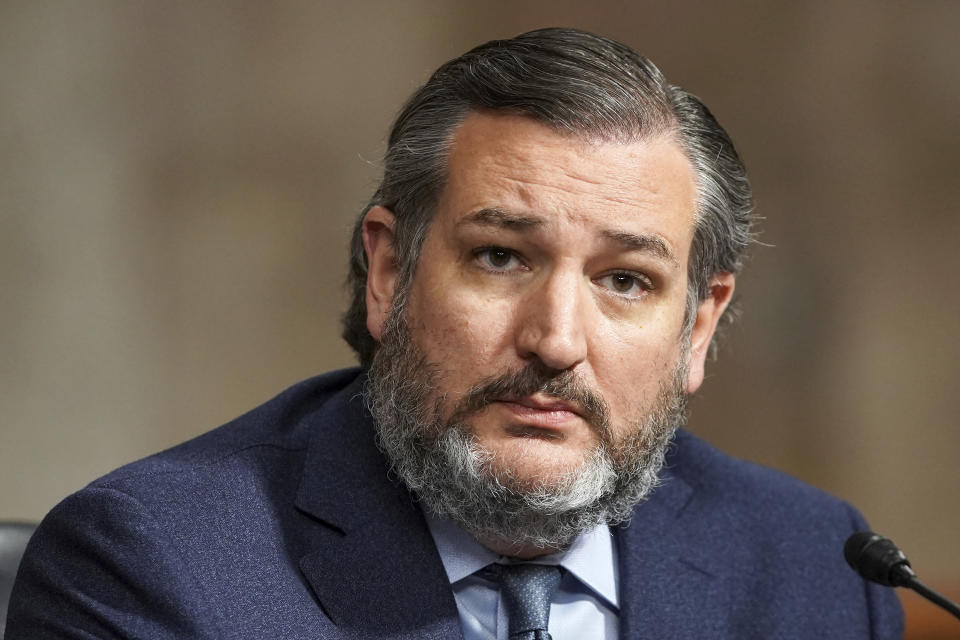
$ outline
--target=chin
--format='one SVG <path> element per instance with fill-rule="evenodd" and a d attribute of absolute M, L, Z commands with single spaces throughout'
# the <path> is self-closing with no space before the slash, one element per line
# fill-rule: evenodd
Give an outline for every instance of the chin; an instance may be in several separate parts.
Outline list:
<path fill-rule="evenodd" d="M 560 445 L 529 438 L 508 446 L 506 450 L 498 451 L 499 447 L 485 448 L 492 453 L 488 469 L 493 478 L 506 487 L 518 492 L 537 491 L 554 491 L 568 484 L 571 478 L 580 474 L 592 458 L 593 453 L 580 450 L 566 450 Z"/>

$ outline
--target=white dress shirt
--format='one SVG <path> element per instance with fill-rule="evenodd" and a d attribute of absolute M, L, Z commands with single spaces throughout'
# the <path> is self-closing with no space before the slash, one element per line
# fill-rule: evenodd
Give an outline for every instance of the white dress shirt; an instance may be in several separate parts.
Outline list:
<path fill-rule="evenodd" d="M 615 640 L 618 632 L 618 575 L 615 549 L 609 528 L 602 525 L 581 535 L 566 552 L 535 558 L 535 563 L 560 565 L 566 571 L 551 603 L 549 625 L 549 632 L 554 640 L 580 640 L 587 638 Z M 491 563 L 508 560 L 483 547 L 471 536 L 448 520 L 435 518 L 427 514 L 427 522 L 438 549 L 455 597 L 465 640 L 507 640 L 507 622 L 505 606 L 496 584 L 473 574 Z"/>

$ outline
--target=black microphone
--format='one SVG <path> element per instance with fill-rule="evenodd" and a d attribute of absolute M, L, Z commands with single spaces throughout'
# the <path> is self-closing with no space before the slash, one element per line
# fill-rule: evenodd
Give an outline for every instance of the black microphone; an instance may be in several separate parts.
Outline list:
<path fill-rule="evenodd" d="M 855 533 L 848 538 L 844 546 L 844 556 L 848 564 L 859 574 L 866 579 L 887 586 L 897 587 L 902 586 L 913 590 L 922 596 L 960 619 L 960 606 L 920 582 L 905 555 L 891 540 L 869 531 Z"/>

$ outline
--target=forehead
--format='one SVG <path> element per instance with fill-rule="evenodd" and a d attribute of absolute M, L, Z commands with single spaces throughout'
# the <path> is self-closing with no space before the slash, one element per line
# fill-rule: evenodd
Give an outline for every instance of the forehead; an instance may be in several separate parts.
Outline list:
<path fill-rule="evenodd" d="M 692 166 L 682 150 L 668 134 L 626 143 L 597 141 L 556 131 L 526 116 L 477 112 L 470 114 L 455 132 L 448 160 L 447 181 L 440 198 L 436 222 L 445 227 L 484 210 L 500 210 L 537 220 L 541 228 L 576 227 L 582 232 L 611 228 L 662 236 L 678 258 L 686 258 L 692 233 L 696 204 L 696 191 Z"/>

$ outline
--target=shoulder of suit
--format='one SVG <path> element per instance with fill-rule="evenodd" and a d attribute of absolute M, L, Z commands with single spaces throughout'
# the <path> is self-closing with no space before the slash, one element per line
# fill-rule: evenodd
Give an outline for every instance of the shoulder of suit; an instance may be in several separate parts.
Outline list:
<path fill-rule="evenodd" d="M 91 483 L 91 487 L 124 489 L 133 485 L 143 485 L 163 476 L 189 475 L 208 473 L 213 469 L 235 466 L 244 466 L 244 460 L 262 451 L 294 452 L 306 449 L 311 432 L 310 427 L 315 417 L 334 396 L 341 393 L 355 393 L 358 397 L 362 389 L 363 370 L 355 367 L 330 372 L 310 378 L 288 388 L 275 397 L 220 427 L 166 450 L 123 466 Z"/>
<path fill-rule="evenodd" d="M 850 508 L 846 503 L 822 490 L 785 473 L 750 461 L 742 460 L 721 451 L 705 441 L 685 430 L 679 430 L 667 459 L 669 472 L 681 479 L 693 488 L 701 501 L 723 506 L 732 510 L 740 509 L 744 512 L 787 515 L 800 512 L 809 515 L 816 513 L 828 513 L 843 519 L 849 518 Z"/>

